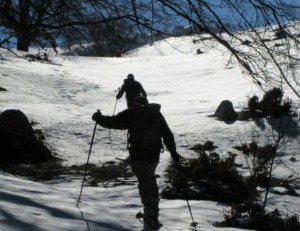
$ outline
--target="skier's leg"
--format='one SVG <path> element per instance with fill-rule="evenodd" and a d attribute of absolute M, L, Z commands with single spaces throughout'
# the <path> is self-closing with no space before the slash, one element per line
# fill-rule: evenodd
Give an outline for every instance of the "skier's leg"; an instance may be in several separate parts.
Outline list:
<path fill-rule="evenodd" d="M 158 187 L 155 176 L 155 171 L 158 164 L 158 162 L 153 163 L 149 163 L 146 161 L 136 161 L 132 163 L 132 167 L 134 172 L 138 179 L 139 184 L 138 185 L 139 192 L 141 199 L 142 202 L 144 206 L 144 217 L 146 217 L 150 216 L 156 219 L 158 218 L 159 208 L 158 203 L 159 205 L 159 196 Z"/>
<path fill-rule="evenodd" d="M 155 171 L 158 164 L 158 162 L 156 162 L 154 163 L 148 164 L 148 167 L 147 172 L 148 170 L 147 179 L 147 184 L 146 188 L 147 192 L 145 199 L 144 206 L 145 204 L 145 217 L 149 216 L 153 219 L 157 220 L 158 219 L 159 209 L 159 191 L 155 175 Z"/>

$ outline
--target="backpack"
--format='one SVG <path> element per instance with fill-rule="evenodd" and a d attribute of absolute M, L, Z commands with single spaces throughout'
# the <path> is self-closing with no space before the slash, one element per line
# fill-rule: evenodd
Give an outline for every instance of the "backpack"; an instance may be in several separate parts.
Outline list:
<path fill-rule="evenodd" d="M 160 108 L 160 104 L 150 104 L 146 107 L 136 106 L 133 107 L 134 114 L 133 123 L 133 127 L 129 131 L 129 137 L 128 141 L 131 146 L 134 145 L 145 148 L 149 150 L 156 149 L 162 149 L 162 138 L 161 125 Z"/>

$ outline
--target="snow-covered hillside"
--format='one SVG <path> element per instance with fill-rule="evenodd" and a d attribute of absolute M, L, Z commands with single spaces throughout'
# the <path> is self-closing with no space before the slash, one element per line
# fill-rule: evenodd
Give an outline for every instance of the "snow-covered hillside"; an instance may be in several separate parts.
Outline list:
<path fill-rule="evenodd" d="M 0 50 L 1 56 L 5 59 L 0 61 L 0 86 L 9 91 L 0 93 L 0 112 L 10 109 L 21 109 L 31 120 L 39 122 L 35 128 L 42 129 L 46 135 L 46 141 L 64 161 L 63 165 L 85 164 L 93 130 L 94 123 L 90 116 L 99 108 L 105 115 L 112 115 L 116 105 L 116 113 L 126 108 L 124 97 L 116 103 L 115 90 L 122 84 L 128 73 L 133 73 L 136 79 L 142 83 L 149 96 L 149 102 L 161 103 L 163 113 L 175 136 L 179 153 L 186 158 L 195 155 L 188 147 L 194 144 L 212 140 L 219 147 L 218 152 L 224 154 L 243 141 L 251 140 L 254 130 L 263 135 L 268 133 L 267 121 L 262 120 L 266 127 L 259 127 L 252 121 L 237 121 L 230 125 L 211 117 L 221 101 L 227 99 L 233 102 L 235 109 L 239 112 L 245 105 L 249 96 L 262 94 L 247 76 L 244 76 L 236 63 L 227 64 L 230 56 L 221 50 L 206 50 L 193 42 L 191 37 L 173 38 L 141 48 L 121 58 L 69 57 L 49 55 L 55 65 L 29 61 L 16 57 L 6 50 Z M 82 178 L 69 179 L 63 176 L 57 180 L 37 183 L 1 172 L 0 177 L 0 230 L 7 231 L 25 230 L 36 231 L 72 230 L 85 231 L 119 231 L 123 230 L 138 231 L 144 230 L 143 225 L 135 219 L 135 215 L 141 208 L 136 184 L 132 186 L 121 186 L 114 188 L 88 187 L 84 188 L 79 209 L 76 205 Z M 90 161 L 91 163 L 100 164 L 110 160 L 127 157 L 125 131 L 111 131 L 98 127 Z M 191 219 L 185 200 L 166 200 L 162 199 L 160 205 L 160 219 L 163 224 L 162 230 L 190 230 Z M 212 223 L 224 220 L 222 213 L 229 206 L 211 201 L 190 201 L 195 220 L 199 223 L 199 230 L 238 230 L 240 229 L 214 227 Z M 298 159 L 299 140 L 290 140 L 283 148 L 286 155 L 281 158 L 288 167 L 281 166 L 275 169 L 276 174 L 281 175 L 299 174 L 300 161 L 290 162 L 291 157 Z M 286 214 L 294 213 L 299 215 L 300 199 L 288 196 L 279 197 L 271 193 L 270 208 L 278 207 Z M 169 152 L 164 152 L 157 172 L 162 176 L 158 179 L 160 188 L 164 187 L 164 171 L 170 160 Z M 205 53 L 197 55 L 197 49 L 201 49 Z M 243 157 L 237 157 L 238 162 L 243 163 Z"/>

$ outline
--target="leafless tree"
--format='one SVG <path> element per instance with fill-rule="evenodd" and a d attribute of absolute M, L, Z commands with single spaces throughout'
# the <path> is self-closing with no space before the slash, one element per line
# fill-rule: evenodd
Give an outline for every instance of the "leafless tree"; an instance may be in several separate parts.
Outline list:
<path fill-rule="evenodd" d="M 300 3 L 296 1 L 278 0 L 271 1 L 267 0 L 218 0 L 214 1 L 206 0 L 149 0 L 149 4 L 151 3 L 155 5 L 154 9 L 160 12 L 172 13 L 185 20 L 196 33 L 201 34 L 205 33 L 211 36 L 211 38 L 228 50 L 231 54 L 231 58 L 235 58 L 246 73 L 250 75 L 256 84 L 260 87 L 265 90 L 283 85 L 288 86 L 296 96 L 300 98 L 300 79 L 297 72 L 297 66 L 299 66 L 299 38 L 300 34 L 298 21 L 300 16 Z M 152 13 L 154 19 L 156 15 Z M 247 36 L 244 35 L 247 30 Z"/>
<path fill-rule="evenodd" d="M 38 44 L 42 46 L 50 45 L 55 48 L 58 41 L 70 44 L 85 42 L 105 43 L 112 47 L 118 44 L 125 46 L 130 41 L 139 42 L 150 37 L 152 41 L 163 38 L 171 34 L 173 28 L 179 28 L 176 21 L 189 26 L 194 33 L 209 35 L 212 39 L 231 53 L 230 60 L 237 60 L 244 72 L 251 76 L 255 83 L 264 90 L 277 87 L 287 86 L 300 99 L 300 78 L 298 78 L 297 66 L 299 66 L 299 33 L 300 2 L 289 0 L 218 0 L 214 1 L 206 0 L 98 0 L 76 0 L 72 1 L 62 0 L 0 0 L 0 27 L 4 27 L 13 36 L 17 38 L 17 49 L 27 51 L 30 44 Z M 110 39 L 111 43 L 106 42 Z"/>
<path fill-rule="evenodd" d="M 105 0 L 101 1 L 91 0 L 84 0 L 86 1 L 76 0 L 71 1 L 65 0 L 46 0 L 42 1 L 36 0 L 0 0 L 0 26 L 8 31 L 13 36 L 17 39 L 17 49 L 23 51 L 28 51 L 29 46 L 35 44 L 43 46 L 50 45 L 54 48 L 57 46 L 57 41 L 74 41 L 78 42 L 83 41 L 90 41 L 91 27 L 97 28 L 97 26 L 112 25 L 112 22 L 120 22 L 130 21 L 130 17 L 127 10 L 122 5 L 122 1 L 113 1 Z"/>

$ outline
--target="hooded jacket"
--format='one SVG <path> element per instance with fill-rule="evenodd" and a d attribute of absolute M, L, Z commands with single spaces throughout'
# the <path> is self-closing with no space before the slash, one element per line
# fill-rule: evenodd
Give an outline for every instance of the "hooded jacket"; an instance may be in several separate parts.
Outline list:
<path fill-rule="evenodd" d="M 164 143 L 171 154 L 176 153 L 176 147 L 173 135 L 164 117 L 161 113 L 159 104 L 150 104 L 146 106 L 135 105 L 134 107 L 127 109 L 114 116 L 107 116 L 99 115 L 95 120 L 100 126 L 107 128 L 123 130 L 128 130 L 128 147 L 130 156 L 132 161 L 142 160 L 146 160 L 151 163 L 154 162 L 158 162 L 160 153 L 163 146 L 162 142 Z"/>

